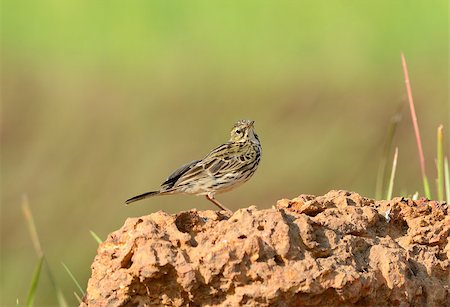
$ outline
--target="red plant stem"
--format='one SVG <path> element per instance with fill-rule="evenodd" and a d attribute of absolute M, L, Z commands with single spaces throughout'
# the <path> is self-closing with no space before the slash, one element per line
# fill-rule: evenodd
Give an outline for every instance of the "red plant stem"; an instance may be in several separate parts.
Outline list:
<path fill-rule="evenodd" d="M 423 152 L 421 139 L 418 124 L 415 108 L 413 100 L 411 88 L 408 71 L 406 61 L 403 53 L 401 53 L 401 57 L 406 89 L 411 113 L 411 116 L 415 132 L 416 139 L 419 155 L 420 165 L 424 184 L 424 188 L 427 199 L 431 197 L 429 189 L 428 180 L 426 174 L 425 164 L 425 160 Z"/>
<path fill-rule="evenodd" d="M 422 175 L 426 175 L 425 165 L 425 161 L 423 153 L 422 145 L 421 140 L 418 124 L 415 108 L 413 100 L 411 88 L 408 71 L 406 61 L 403 53 L 401 53 L 402 64 L 403 68 L 404 75 L 407 94 L 411 113 L 411 115 L 415 132 L 417 145 L 418 147 L 420 163 L 421 171 L 422 171 Z"/>

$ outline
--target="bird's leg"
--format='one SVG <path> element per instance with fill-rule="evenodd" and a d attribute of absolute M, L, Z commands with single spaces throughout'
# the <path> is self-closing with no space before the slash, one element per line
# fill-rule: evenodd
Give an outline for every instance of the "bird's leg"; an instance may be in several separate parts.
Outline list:
<path fill-rule="evenodd" d="M 232 211 L 231 210 L 224 206 L 218 201 L 214 198 L 214 195 L 208 195 L 210 194 L 206 195 L 206 198 L 210 201 L 212 202 L 221 209 L 229 212 L 232 213 Z"/>

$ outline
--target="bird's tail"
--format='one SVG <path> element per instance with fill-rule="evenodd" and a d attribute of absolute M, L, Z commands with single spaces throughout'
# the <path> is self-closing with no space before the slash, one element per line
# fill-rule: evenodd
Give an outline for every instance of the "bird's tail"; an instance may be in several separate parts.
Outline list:
<path fill-rule="evenodd" d="M 127 202 L 124 202 L 128 205 L 129 204 L 146 198 L 159 195 L 160 193 L 160 191 L 153 191 L 145 193 L 133 197 L 125 201 Z"/>

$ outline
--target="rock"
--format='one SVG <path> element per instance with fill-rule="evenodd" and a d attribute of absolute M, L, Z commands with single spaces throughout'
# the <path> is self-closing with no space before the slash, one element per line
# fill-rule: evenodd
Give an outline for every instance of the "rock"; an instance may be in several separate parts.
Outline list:
<path fill-rule="evenodd" d="M 129 218 L 121 229 L 110 234 L 105 242 L 101 243 L 92 266 L 92 274 L 82 306 L 214 306 L 300 306 L 450 306 L 450 221 L 448 204 L 432 201 L 397 198 L 391 201 L 375 201 L 347 191 L 332 191 L 323 196 L 302 195 L 292 200 L 282 199 L 273 209 L 257 210 L 255 206 L 238 210 L 233 215 L 211 211 L 191 211 L 170 215 L 162 211 L 138 218 Z"/>

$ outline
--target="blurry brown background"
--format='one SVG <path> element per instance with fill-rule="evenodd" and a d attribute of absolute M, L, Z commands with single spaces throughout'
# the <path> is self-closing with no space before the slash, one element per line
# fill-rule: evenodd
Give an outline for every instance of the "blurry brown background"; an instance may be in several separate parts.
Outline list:
<path fill-rule="evenodd" d="M 300 1 L 296 2 L 260 1 L 127 2 L 109 1 L 11 1 L 2 2 L 2 45 L 1 214 L 1 305 L 15 305 L 17 297 L 23 305 L 37 260 L 20 207 L 22 194 L 27 193 L 44 250 L 57 280 L 69 302 L 75 305 L 75 286 L 60 263 L 65 262 L 85 288 L 97 245 L 88 232 L 92 230 L 102 237 L 121 226 L 127 217 L 144 215 L 160 210 L 171 212 L 193 208 L 217 209 L 203 198 L 184 196 L 153 198 L 129 207 L 123 205 L 124 200 L 136 194 L 157 188 L 168 175 L 181 164 L 204 156 L 211 149 L 228 139 L 229 130 L 237 119 L 253 119 L 263 147 L 263 157 L 259 169 L 251 181 L 237 190 L 217 197 L 226 205 L 235 209 L 255 204 L 261 208 L 268 208 L 281 198 L 291 198 L 303 193 L 322 194 L 331 189 L 349 189 L 374 198 L 377 171 L 391 118 L 403 103 L 402 118 L 393 144 L 399 147 L 398 173 L 394 189 L 394 195 L 409 195 L 422 190 L 415 140 L 406 102 L 400 55 L 402 50 L 407 58 L 431 185 L 434 193 L 436 129 L 443 122 L 448 134 L 448 1 Z M 42 273 L 35 302 L 39 305 L 55 304 L 56 300 L 47 275 Z"/>

